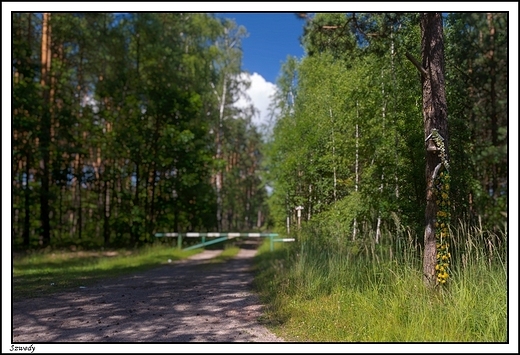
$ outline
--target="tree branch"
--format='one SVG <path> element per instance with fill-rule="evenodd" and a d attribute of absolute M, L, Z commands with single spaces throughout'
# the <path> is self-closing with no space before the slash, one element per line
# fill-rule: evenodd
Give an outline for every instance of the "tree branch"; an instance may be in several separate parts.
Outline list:
<path fill-rule="evenodd" d="M 423 76 L 426 76 L 427 74 L 427 72 L 422 66 L 410 53 L 406 52 L 405 54 L 408 59 L 412 62 Z"/>

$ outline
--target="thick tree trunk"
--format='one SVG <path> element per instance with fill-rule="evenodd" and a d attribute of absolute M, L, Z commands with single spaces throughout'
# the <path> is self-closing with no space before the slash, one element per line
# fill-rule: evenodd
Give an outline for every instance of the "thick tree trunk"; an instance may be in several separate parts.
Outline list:
<path fill-rule="evenodd" d="M 421 16 L 422 50 L 422 66 L 427 74 L 422 76 L 423 110 L 426 156 L 426 200 L 423 267 L 424 282 L 429 286 L 434 286 L 436 282 L 435 272 L 436 256 L 435 222 L 437 209 L 433 192 L 434 173 L 441 162 L 438 151 L 433 145 L 433 141 L 428 138 L 435 128 L 443 138 L 447 149 L 447 105 L 445 92 L 444 69 L 444 57 L 443 38 L 442 15 L 438 13 L 426 13 Z"/>

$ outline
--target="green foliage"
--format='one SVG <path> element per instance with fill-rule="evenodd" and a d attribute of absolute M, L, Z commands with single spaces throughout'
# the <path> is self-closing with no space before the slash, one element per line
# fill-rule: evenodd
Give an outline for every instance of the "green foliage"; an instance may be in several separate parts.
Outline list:
<path fill-rule="evenodd" d="M 446 60 L 449 130 L 442 153 L 444 174 L 438 182 L 437 200 L 441 207 L 437 222 L 439 260 L 437 274 L 441 283 L 449 276 L 451 282 L 432 291 L 424 288 L 421 278 L 425 206 L 425 148 L 420 78 L 403 54 L 420 52 L 418 16 L 409 14 L 353 14 L 348 16 L 324 14 L 307 23 L 304 41 L 308 55 L 299 61 L 289 58 L 283 68 L 274 105 L 279 111 L 267 152 L 270 184 L 275 188 L 269 201 L 276 229 L 297 237 L 297 243 L 282 251 L 259 256 L 256 284 L 268 305 L 266 318 L 282 336 L 291 341 L 364 341 L 368 342 L 447 341 L 506 341 L 507 309 L 506 303 L 507 177 L 507 125 L 505 83 L 507 68 L 504 55 L 507 48 L 504 14 L 450 14 L 446 23 Z M 343 30 L 352 31 L 335 44 L 322 26 L 338 26 L 331 18 L 344 18 Z M 296 206 L 304 206 L 300 228 L 297 224 Z M 355 46 L 346 48 L 345 43 L 356 37 Z"/>
<path fill-rule="evenodd" d="M 365 219 L 379 213 L 388 219 L 392 211 L 399 210 L 410 224 L 419 225 L 422 218 L 417 207 L 423 199 L 419 189 L 423 184 L 423 169 L 418 165 L 423 159 L 420 111 L 417 103 L 420 99 L 419 81 L 414 83 L 408 69 L 388 49 L 383 59 L 366 49 L 362 60 L 357 61 L 352 57 L 343 61 L 327 52 L 313 54 L 297 64 L 293 61 L 287 62 L 287 69 L 279 80 L 280 90 L 276 97 L 276 107 L 289 109 L 281 110 L 273 134 L 268 153 L 270 178 L 274 187 L 271 205 L 277 222 L 285 224 L 286 217 L 292 215 L 295 206 L 304 205 L 306 219 L 334 208 L 351 194 L 359 192 L 362 197 L 358 200 L 365 206 L 359 218 Z M 394 49 L 407 45 L 408 39 L 397 37 L 402 40 L 393 42 Z M 344 228 L 352 229 L 351 219 Z M 286 206 L 275 207 L 276 201 Z M 299 79 L 294 86 L 294 77 Z M 403 196 L 402 191 L 409 194 Z"/>
<path fill-rule="evenodd" d="M 504 214 L 507 209 L 508 181 L 507 139 L 508 135 L 507 85 L 508 71 L 507 57 L 508 49 L 507 13 L 458 13 L 447 15 L 446 38 L 446 72 L 447 90 L 450 118 L 450 158 L 453 162 L 452 172 L 455 197 L 455 212 L 457 216 L 467 218 L 475 224 L 480 216 L 485 227 L 499 230 L 504 221 Z"/>
<path fill-rule="evenodd" d="M 266 151 L 269 184 L 274 187 L 269 204 L 277 230 L 284 231 L 289 217 L 291 230 L 295 231 L 297 222 L 295 206 L 303 206 L 302 222 L 314 221 L 331 234 L 354 235 L 353 224 L 372 226 L 378 236 L 381 223 L 391 224 L 395 214 L 402 223 L 418 233 L 423 227 L 425 196 L 425 149 L 422 114 L 421 81 L 413 66 L 403 55 L 408 52 L 415 55 L 420 52 L 420 35 L 417 14 L 317 14 L 306 22 L 303 42 L 308 55 L 299 61 L 289 58 L 282 68 L 273 108 L 277 108 L 276 123 Z M 445 156 L 450 162 L 452 200 L 450 210 L 455 219 L 462 218 L 475 225 L 480 215 L 484 225 L 496 231 L 503 225 L 507 202 L 507 117 L 504 104 L 508 103 L 503 84 L 507 67 L 504 61 L 507 44 L 504 28 L 504 14 L 449 14 L 446 23 L 446 64 L 449 113 L 449 131 Z M 354 206 L 352 200 L 357 200 L 362 208 Z"/>
<path fill-rule="evenodd" d="M 200 13 L 58 13 L 51 16 L 51 68 L 46 88 L 40 85 L 42 32 L 41 13 L 13 14 L 13 235 L 13 244 L 17 249 L 34 247 L 41 227 L 40 196 L 48 193 L 51 240 L 53 246 L 78 245 L 86 247 L 139 245 L 153 241 L 153 233 L 160 231 L 215 230 L 217 203 L 214 181 L 216 170 L 226 171 L 225 181 L 229 184 L 223 195 L 234 222 L 229 228 L 251 229 L 260 226 L 268 214 L 265 204 L 265 190 L 259 175 L 261 137 L 250 124 L 252 111 L 236 109 L 233 104 L 250 83 L 242 76 L 239 39 L 245 36 L 245 29 L 239 28 L 231 21 L 221 21 L 211 15 Z M 222 89 L 223 77 L 227 80 L 224 118 L 219 122 L 220 104 L 215 94 L 215 88 Z M 45 172 L 39 167 L 43 154 L 49 151 L 49 191 L 40 185 Z M 224 154 L 216 159 L 217 144 L 215 135 L 220 126 L 226 134 L 220 138 Z M 52 98 L 47 116 L 42 115 L 44 89 L 48 90 Z M 48 144 L 42 145 L 43 131 L 51 134 Z M 230 39 L 239 40 L 226 48 Z M 262 220 L 258 222 L 258 210 L 262 211 Z"/>

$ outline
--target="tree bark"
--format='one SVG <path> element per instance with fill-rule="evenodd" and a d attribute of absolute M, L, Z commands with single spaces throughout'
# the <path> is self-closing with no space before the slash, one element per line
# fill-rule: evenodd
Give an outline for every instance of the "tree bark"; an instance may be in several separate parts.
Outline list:
<path fill-rule="evenodd" d="M 25 176 L 24 199 L 24 208 L 25 216 L 24 214 L 23 235 L 23 243 L 24 247 L 29 248 L 30 244 L 30 193 L 31 195 L 30 186 L 30 163 L 31 159 L 30 150 L 28 150 L 27 153 L 25 171 Z"/>
<path fill-rule="evenodd" d="M 487 57 L 489 61 L 490 79 L 490 90 L 489 94 L 491 103 L 490 107 L 491 125 L 491 132 L 492 144 L 494 147 L 498 147 L 498 121 L 497 104 L 496 81 L 497 78 L 496 73 L 495 48 L 495 34 L 496 30 L 494 24 L 492 13 L 486 13 L 489 31 L 489 39 L 490 45 Z M 492 177 L 491 188 L 493 192 L 493 196 L 495 199 L 499 197 L 498 180 L 498 163 L 494 162 L 492 165 Z"/>
<path fill-rule="evenodd" d="M 217 153 L 216 158 L 220 165 L 220 159 L 222 159 L 222 151 L 223 129 L 224 110 L 225 106 L 226 94 L 226 89 L 227 81 L 225 76 L 224 78 L 222 88 L 222 95 L 218 98 L 220 99 L 219 108 L 219 117 L 217 133 Z M 216 176 L 217 217 L 217 228 L 218 232 L 222 232 L 222 226 L 223 202 L 222 196 L 223 174 L 222 169 L 219 164 L 219 167 Z"/>
<path fill-rule="evenodd" d="M 104 184 L 104 201 L 103 216 L 104 214 L 103 223 L 103 234 L 104 244 L 105 246 L 109 246 L 110 242 L 110 206 L 111 208 L 110 201 L 110 184 L 108 180 L 109 179 L 105 179 Z"/>
<path fill-rule="evenodd" d="M 356 119 L 355 138 L 356 142 L 355 143 L 356 148 L 355 157 L 355 191 L 358 192 L 359 186 L 359 123 L 359 105 L 357 99 L 356 102 Z M 357 215 L 354 220 L 353 229 L 353 235 L 352 240 L 356 240 L 357 228 L 358 230 L 357 221 Z"/>
<path fill-rule="evenodd" d="M 50 155 L 51 126 L 50 99 L 50 87 L 51 51 L 51 34 L 50 21 L 51 15 L 48 13 L 43 13 L 41 49 L 41 84 L 43 95 L 43 100 L 41 116 L 40 133 L 40 141 L 41 157 L 40 161 L 41 177 L 40 206 L 40 220 L 41 224 L 40 233 L 40 245 L 44 247 L 50 243 L 50 208 L 49 204 L 50 194 L 50 179 L 49 175 Z"/>
<path fill-rule="evenodd" d="M 421 17 L 422 51 L 422 67 L 427 72 L 422 77 L 423 110 L 426 156 L 426 199 L 424 245 L 423 268 L 424 283 L 432 288 L 436 283 L 435 271 L 436 257 L 435 223 L 437 208 L 433 193 L 434 173 L 441 162 L 438 150 L 432 148 L 432 141 L 428 138 L 434 128 L 444 139 L 447 154 L 448 131 L 447 126 L 447 106 L 445 90 L 444 69 L 444 57 L 443 36 L 442 17 L 441 13 L 424 13 Z"/>

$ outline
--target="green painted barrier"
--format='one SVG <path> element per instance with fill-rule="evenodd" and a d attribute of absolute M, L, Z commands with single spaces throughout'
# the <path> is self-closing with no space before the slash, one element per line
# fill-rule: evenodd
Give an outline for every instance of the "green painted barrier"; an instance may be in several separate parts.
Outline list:
<path fill-rule="evenodd" d="M 156 233 L 155 237 L 178 237 L 177 246 L 180 250 L 182 247 L 182 237 L 191 237 L 202 238 L 202 242 L 198 244 L 188 247 L 182 250 L 190 250 L 203 247 L 217 243 L 222 242 L 229 239 L 240 237 L 268 237 L 270 240 L 270 250 L 273 251 L 274 249 L 274 242 L 291 242 L 295 240 L 294 238 L 275 238 L 279 235 L 275 233 L 205 233 L 199 233 L 191 232 L 187 233 Z M 212 240 L 206 241 L 206 237 L 217 238 Z"/>

